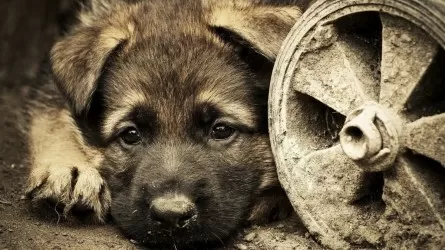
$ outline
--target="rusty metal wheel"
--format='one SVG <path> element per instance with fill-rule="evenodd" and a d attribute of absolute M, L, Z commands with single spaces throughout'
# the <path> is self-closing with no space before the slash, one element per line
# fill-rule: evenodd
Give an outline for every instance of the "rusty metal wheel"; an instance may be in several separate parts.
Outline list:
<path fill-rule="evenodd" d="M 357 248 L 445 248 L 445 34 L 445 0 L 319 0 L 305 13 L 292 30 L 284 44 L 275 66 L 271 86 L 269 110 L 269 124 L 271 140 L 280 180 L 298 214 L 313 236 L 326 246 L 336 249 Z"/>

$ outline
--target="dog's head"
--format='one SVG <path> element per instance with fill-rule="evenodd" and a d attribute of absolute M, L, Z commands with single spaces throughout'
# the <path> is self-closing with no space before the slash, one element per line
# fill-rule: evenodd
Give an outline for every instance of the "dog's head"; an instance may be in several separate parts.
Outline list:
<path fill-rule="evenodd" d="M 112 191 L 112 217 L 120 228 L 131 238 L 146 244 L 169 243 L 181 245 L 218 242 L 225 238 L 247 220 L 262 220 L 280 210 L 279 204 L 286 201 L 277 179 L 267 133 L 267 95 L 271 66 L 283 40 L 301 12 L 297 7 L 262 5 L 245 1 L 200 1 L 164 0 L 138 1 L 96 0 L 81 13 L 79 26 L 54 46 L 51 56 L 55 81 L 72 106 L 73 113 L 88 142 L 103 151 L 105 160 L 103 170 Z"/>

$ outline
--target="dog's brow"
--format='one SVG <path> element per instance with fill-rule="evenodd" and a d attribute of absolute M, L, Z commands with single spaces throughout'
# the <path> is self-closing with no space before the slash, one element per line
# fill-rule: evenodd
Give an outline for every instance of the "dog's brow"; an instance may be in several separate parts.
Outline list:
<path fill-rule="evenodd" d="M 102 127 L 102 136 L 108 138 L 112 135 L 116 125 L 120 122 L 132 112 L 135 107 L 142 103 L 146 102 L 145 96 L 139 91 L 132 90 L 128 90 L 123 92 L 120 97 L 120 101 L 114 100 L 113 103 L 119 102 L 121 106 L 112 111 L 107 114 Z"/>
<path fill-rule="evenodd" d="M 120 122 L 132 112 L 134 108 L 133 106 L 129 106 L 127 107 L 118 109 L 114 111 L 112 111 L 106 116 L 105 121 L 102 127 L 102 134 L 105 138 L 109 138 L 112 135 L 115 128 L 118 123 Z"/>
<path fill-rule="evenodd" d="M 216 95 L 209 93 L 204 92 L 199 95 L 197 99 L 198 103 L 204 103 L 209 104 L 215 107 L 219 110 L 225 115 L 231 117 L 242 124 L 248 127 L 253 128 L 255 125 L 255 117 L 254 112 L 251 107 L 240 101 L 225 98 L 225 97 L 220 95 Z"/>
<path fill-rule="evenodd" d="M 246 109 L 246 105 L 239 103 L 226 103 L 224 104 L 216 104 L 215 107 L 216 107 L 224 114 L 233 118 L 242 124 L 250 128 L 254 128 L 255 120 L 252 111 L 247 108 Z"/>

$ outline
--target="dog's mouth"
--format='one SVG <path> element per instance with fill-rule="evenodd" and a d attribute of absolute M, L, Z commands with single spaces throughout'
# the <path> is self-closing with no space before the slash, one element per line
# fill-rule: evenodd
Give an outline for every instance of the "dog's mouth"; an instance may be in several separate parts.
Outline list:
<path fill-rule="evenodd" d="M 199 228 L 200 227 L 174 228 L 152 228 L 145 232 L 145 237 L 140 237 L 143 235 L 132 237 L 129 235 L 128 237 L 134 244 L 147 246 L 156 248 L 187 249 L 195 249 L 200 246 L 211 247 L 223 246 L 227 239 L 227 235 L 218 235 L 218 232 L 213 232 L 210 228 L 206 227 Z M 207 230 L 203 229 L 207 228 Z"/>
<path fill-rule="evenodd" d="M 135 244 L 156 248 L 187 249 L 195 249 L 200 246 L 205 247 L 223 247 L 229 237 L 230 231 L 220 230 L 217 225 L 208 222 L 204 223 L 197 221 L 188 222 L 186 224 L 176 227 L 167 226 L 151 220 L 147 220 L 146 225 L 136 229 L 134 227 L 130 228 L 125 228 L 120 226 L 126 236 Z"/>
<path fill-rule="evenodd" d="M 213 207 L 219 205 L 209 206 L 209 204 L 201 203 L 184 195 L 175 193 L 157 197 L 151 200 L 147 206 L 147 202 L 139 202 L 139 204 L 118 204 L 112 207 L 112 216 L 114 220 L 123 233 L 136 244 L 144 245 L 152 247 L 178 249 L 196 248 L 198 246 L 223 246 L 233 231 L 240 226 L 240 222 L 244 216 L 238 213 L 239 209 L 232 209 L 228 214 Z"/>

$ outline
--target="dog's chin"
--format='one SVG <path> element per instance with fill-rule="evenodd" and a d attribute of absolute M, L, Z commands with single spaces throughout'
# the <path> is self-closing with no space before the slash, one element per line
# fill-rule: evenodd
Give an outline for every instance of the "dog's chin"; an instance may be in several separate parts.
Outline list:
<path fill-rule="evenodd" d="M 111 215 L 115 224 L 124 234 L 128 238 L 135 241 L 139 244 L 155 248 L 169 248 L 167 247 L 182 249 L 202 247 L 220 247 L 227 243 L 235 232 L 243 226 L 247 219 L 250 210 L 250 197 L 247 196 L 242 199 L 233 199 L 234 202 L 222 201 L 216 197 L 197 202 L 197 212 L 195 216 L 188 220 L 183 224 L 172 226 L 154 219 L 150 213 L 150 203 L 145 200 L 136 199 L 127 194 L 121 193 L 113 198 L 111 209 Z"/>
<path fill-rule="evenodd" d="M 236 229 L 240 227 L 243 218 L 236 215 L 231 215 L 213 214 L 211 219 L 206 221 L 199 219 L 190 222 L 182 227 L 178 228 L 167 227 L 156 221 L 151 220 L 148 215 L 135 209 L 132 212 L 130 208 L 116 207 L 112 211 L 112 216 L 114 221 L 126 237 L 134 241 L 138 244 L 154 248 L 189 249 L 195 249 L 200 246 L 205 247 L 220 247 L 224 245 Z M 237 218 L 230 221 L 224 220 L 223 218 Z"/>
<path fill-rule="evenodd" d="M 121 227 L 126 237 L 134 241 L 138 244 L 153 248 L 169 248 L 174 249 L 175 247 L 179 249 L 195 249 L 199 247 L 219 247 L 223 246 L 229 237 L 229 234 L 222 234 L 211 228 L 204 225 L 201 228 L 197 227 L 193 227 L 181 229 L 175 229 L 156 227 L 139 228 L 137 232 L 132 230 L 134 230 L 134 226 L 128 227 Z"/>

